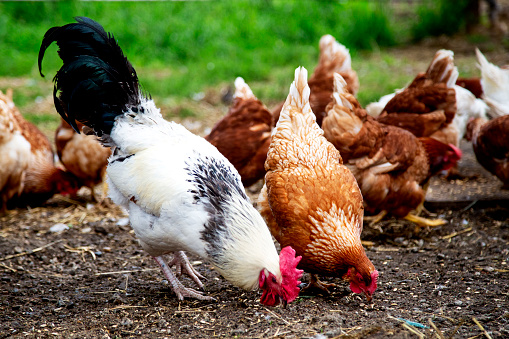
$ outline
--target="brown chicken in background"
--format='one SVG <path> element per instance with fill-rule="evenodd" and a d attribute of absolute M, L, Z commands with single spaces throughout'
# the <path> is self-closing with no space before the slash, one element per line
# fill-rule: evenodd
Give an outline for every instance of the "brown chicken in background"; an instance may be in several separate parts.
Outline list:
<path fill-rule="evenodd" d="M 409 86 L 395 95 L 386 105 L 384 109 L 377 119 L 382 123 L 403 128 L 411 132 L 418 137 L 432 137 L 444 143 L 451 143 L 455 144 L 459 134 L 452 122 L 456 113 L 456 97 L 454 86 L 458 76 L 458 71 L 454 65 L 453 52 L 448 50 L 439 50 L 435 55 L 430 65 L 425 73 L 419 73 Z"/>
<path fill-rule="evenodd" d="M 12 198 L 16 198 L 23 191 L 24 179 L 31 155 L 30 150 L 30 143 L 22 136 L 21 128 L 14 117 L 13 112 L 16 109 L 12 101 L 12 90 L 8 90 L 6 94 L 0 92 L 0 215 L 5 214 L 7 207 L 7 202 Z"/>
<path fill-rule="evenodd" d="M 215 125 L 210 133 L 204 138 L 212 144 L 231 162 L 241 175 L 242 181 L 245 187 L 252 185 L 264 177 L 266 171 L 264 166 L 271 138 L 271 133 L 274 123 L 272 115 L 267 109 L 263 103 L 255 97 L 250 88 L 240 76 L 235 81 L 235 91 L 233 103 L 229 110 L 228 114 Z"/>
<path fill-rule="evenodd" d="M 75 175 L 79 182 L 80 186 L 90 187 L 92 200 L 96 202 L 104 202 L 106 197 L 107 192 L 104 179 L 109 156 L 111 152 L 110 148 L 103 147 L 98 141 L 97 137 L 83 133 L 77 134 L 70 125 L 61 118 L 61 122 L 55 133 L 55 141 L 57 153 L 61 162 L 69 172 Z M 103 181 L 103 193 L 100 200 L 97 199 L 94 192 L 94 187 Z M 79 130 L 84 126 L 77 122 Z"/>
<path fill-rule="evenodd" d="M 325 109 L 327 105 L 331 100 L 334 84 L 334 73 L 340 73 L 346 82 L 348 91 L 355 96 L 359 89 L 359 80 L 357 74 L 351 67 L 351 57 L 347 48 L 343 45 L 336 41 L 334 37 L 330 35 L 323 35 L 319 41 L 320 54 L 318 63 L 308 82 L 310 90 L 310 97 L 309 99 L 312 111 L 316 116 L 316 120 L 319 126 L 321 126 L 323 118 L 326 114 Z M 279 115 L 284 103 L 280 103 L 273 111 L 276 123 L 279 118 Z"/>
<path fill-rule="evenodd" d="M 327 285 L 318 281 L 317 274 L 342 278 L 350 282 L 350 289 L 356 293 L 363 293 L 370 299 L 376 288 L 378 273 L 372 263 L 367 257 L 360 240 L 363 224 L 363 205 L 361 193 L 353 175 L 342 163 L 340 153 L 323 136 L 323 132 L 316 123 L 316 118 L 311 109 L 309 101 L 310 90 L 307 84 L 307 71 L 303 68 L 298 68 L 295 73 L 295 78 L 273 134 L 265 166 L 267 170 L 264 186 L 259 197 L 260 212 L 267 222 L 272 234 L 282 247 L 291 246 L 302 259 L 298 267 L 312 274 L 311 285 L 326 289 Z"/>
<path fill-rule="evenodd" d="M 418 138 L 408 131 L 394 126 L 382 124 L 366 113 L 352 94 L 346 90 L 346 84 L 340 75 L 336 74 L 335 81 L 335 90 L 332 101 L 327 108 L 328 112 L 322 126 L 325 136 L 340 152 L 346 165 L 353 173 L 362 192 L 366 211 L 371 214 L 380 213 L 374 218 L 375 222 L 380 220 L 388 213 L 398 218 L 404 218 L 422 226 L 434 226 L 443 224 L 444 220 L 430 220 L 417 216 L 413 211 L 417 209 L 417 215 L 425 199 L 426 186 L 431 176 L 456 164 L 461 156 L 461 151 L 453 145 L 448 145 L 431 138 Z"/>
<path fill-rule="evenodd" d="M 468 123 L 467 130 L 467 139 L 472 141 L 473 149 L 479 163 L 487 170 L 499 178 L 503 184 L 503 189 L 509 189 L 509 115 L 505 115 L 489 121 L 481 118 L 474 119 Z"/>
<path fill-rule="evenodd" d="M 1 97 L 10 109 L 10 114 L 12 118 L 12 124 L 15 125 L 18 132 L 24 140 L 23 144 L 28 143 L 30 151 L 19 195 L 13 196 L 9 202 L 9 206 L 22 206 L 29 205 L 33 206 L 41 204 L 50 198 L 55 194 L 70 195 L 75 195 L 79 187 L 77 179 L 74 175 L 55 166 L 54 159 L 54 154 L 49 140 L 36 126 L 25 120 L 13 103 L 11 95 Z M 17 147 L 15 144 L 10 146 Z"/>

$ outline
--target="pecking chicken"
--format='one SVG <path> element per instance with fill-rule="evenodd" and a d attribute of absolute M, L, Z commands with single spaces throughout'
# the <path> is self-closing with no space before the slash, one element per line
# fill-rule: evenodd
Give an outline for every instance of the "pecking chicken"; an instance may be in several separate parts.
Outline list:
<path fill-rule="evenodd" d="M 453 140 L 457 139 L 458 133 L 455 129 L 448 126 L 453 120 L 457 110 L 454 86 L 459 73 L 454 65 L 453 52 L 446 50 L 439 50 L 435 55 L 430 65 L 425 73 L 419 73 L 409 86 L 395 95 L 386 105 L 377 119 L 384 124 L 396 126 L 409 130 L 418 137 L 434 137 L 433 134 L 447 128 L 444 140 L 444 133 L 436 138 L 443 142 L 449 143 Z"/>
<path fill-rule="evenodd" d="M 356 293 L 364 293 L 369 300 L 376 289 L 378 273 L 372 263 L 367 257 L 360 240 L 363 224 L 363 206 L 361 193 L 353 175 L 342 163 L 340 154 L 323 136 L 323 132 L 316 123 L 316 118 L 311 109 L 309 101 L 310 89 L 307 84 L 307 70 L 301 67 L 295 70 L 295 80 L 291 85 L 289 94 L 281 112 L 280 118 L 275 128 L 267 157 L 265 183 L 259 197 L 260 212 L 267 222 L 272 234 L 282 246 L 291 246 L 302 258 L 299 267 L 312 274 L 311 285 L 326 289 L 326 285 L 318 281 L 317 274 L 342 278 L 350 282 L 350 289 Z"/>
<path fill-rule="evenodd" d="M 476 53 L 478 62 L 478 66 L 481 71 L 481 83 L 483 91 L 482 97 L 489 107 L 489 115 L 493 118 L 509 114 L 509 65 L 499 67 L 489 62 L 483 54 L 476 47 Z"/>
<path fill-rule="evenodd" d="M 347 167 L 352 171 L 361 189 L 366 211 L 371 214 L 380 213 L 373 221 L 379 221 L 388 213 L 399 218 L 404 218 L 422 226 L 433 226 L 443 224 L 443 220 L 429 220 L 418 216 L 411 212 L 416 209 L 420 209 L 424 201 L 426 189 L 424 187 L 432 176 L 442 170 L 446 170 L 458 162 L 461 156 L 461 151 L 453 145 L 447 145 L 428 137 L 418 138 L 408 131 L 398 127 L 380 123 L 363 109 L 355 98 L 346 89 L 346 84 L 340 75 L 336 74 L 335 79 L 335 88 L 332 101 L 327 108 L 328 112 L 322 126 L 325 136 L 340 152 Z"/>
<path fill-rule="evenodd" d="M 356 96 L 359 89 L 359 80 L 357 74 L 351 67 L 351 57 L 348 49 L 343 45 L 336 41 L 334 37 L 330 35 L 323 35 L 319 41 L 320 54 L 318 63 L 308 82 L 311 91 L 309 99 L 312 111 L 316 116 L 316 120 L 319 126 L 321 126 L 327 104 L 331 101 L 331 97 L 334 85 L 334 73 L 340 73 L 347 83 L 349 92 Z M 284 103 L 281 103 L 272 111 L 276 122 L 279 118 L 279 115 Z"/>
<path fill-rule="evenodd" d="M 479 163 L 487 170 L 499 178 L 503 184 L 503 189 L 509 189 L 509 137 L 509 115 L 504 115 L 489 121 L 485 119 L 479 118 L 471 120 L 468 124 L 468 129 L 467 138 L 472 141 L 473 149 Z"/>
<path fill-rule="evenodd" d="M 12 93 L 8 96 L 2 98 L 10 109 L 10 113 L 13 120 L 13 124 L 20 133 L 16 133 L 18 140 L 20 135 L 26 141 L 21 144 L 16 145 L 10 144 L 15 147 L 12 150 L 16 152 L 16 148 L 21 146 L 26 150 L 26 143 L 29 143 L 30 156 L 25 160 L 26 153 L 18 154 L 18 161 L 23 162 L 27 161 L 27 165 L 23 175 L 22 186 L 19 194 L 12 197 L 9 203 L 9 207 L 20 206 L 36 206 L 41 204 L 56 194 L 60 194 L 66 196 L 76 194 L 79 188 L 77 179 L 74 175 L 55 166 L 54 159 L 54 154 L 50 143 L 48 139 L 36 126 L 24 119 L 20 112 L 15 106 L 12 100 Z M 25 168 L 20 162 L 18 171 Z"/>
<path fill-rule="evenodd" d="M 296 267 L 300 259 L 290 247 L 283 248 L 279 256 L 266 225 L 246 195 L 238 172 L 218 150 L 204 139 L 191 133 L 180 124 L 164 120 L 154 101 L 141 91 L 136 72 L 111 34 L 105 32 L 102 26 L 89 18 L 78 17 L 76 23 L 49 29 L 45 35 L 39 53 L 39 71 L 46 48 L 53 42 L 57 43 L 64 64 L 55 76 L 54 100 L 57 111 L 79 134 L 76 120 L 92 129 L 104 145 L 113 147 L 107 170 L 110 196 L 114 202 L 125 207 L 129 212 L 130 223 L 141 245 L 157 261 L 180 301 L 186 296 L 208 301 L 212 298 L 183 285 L 169 268 L 175 264 L 178 274 L 182 271 L 189 275 L 199 287 L 203 287 L 201 276 L 190 264 L 185 251 L 208 259 L 220 274 L 235 285 L 248 290 L 259 288 L 263 291 L 261 303 L 272 306 L 293 301 L 298 296 L 300 272 Z M 172 261 L 168 264 L 162 256 L 174 253 Z"/>
<path fill-rule="evenodd" d="M 98 199 L 94 195 L 94 187 L 103 181 L 103 194 L 99 202 L 104 201 L 106 195 L 105 182 L 104 178 L 109 157 L 111 153 L 110 148 L 104 147 L 98 142 L 95 136 L 76 133 L 72 127 L 61 117 L 61 122 L 55 133 L 55 141 L 57 153 L 61 162 L 69 172 L 75 175 L 79 181 L 80 185 L 90 188 L 92 200 L 97 203 Z M 81 123 L 77 123 L 78 130 L 82 130 L 83 126 Z"/>
<path fill-rule="evenodd" d="M 6 94 L 0 92 L 0 215 L 4 214 L 7 209 L 7 202 L 12 198 L 17 198 L 23 190 L 24 180 L 31 155 L 30 151 L 31 147 L 29 143 L 22 134 L 21 128 L 14 117 L 13 113 L 16 109 L 12 100 L 12 90 L 8 90 Z"/>
<path fill-rule="evenodd" d="M 265 173 L 264 165 L 268 148 L 270 143 L 271 133 L 274 124 L 272 115 L 261 101 L 256 98 L 249 87 L 242 78 L 238 77 L 235 81 L 235 89 L 234 100 L 229 110 L 228 114 L 215 125 L 210 133 L 204 138 L 213 145 L 231 162 L 238 171 L 241 177 L 243 185 L 247 187 L 255 183 L 264 177 Z"/>

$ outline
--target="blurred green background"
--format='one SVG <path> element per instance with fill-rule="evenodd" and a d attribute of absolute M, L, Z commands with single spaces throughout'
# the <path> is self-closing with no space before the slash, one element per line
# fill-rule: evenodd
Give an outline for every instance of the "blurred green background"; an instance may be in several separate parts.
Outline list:
<path fill-rule="evenodd" d="M 242 76 L 261 100 L 270 103 L 285 99 L 296 66 L 303 65 L 312 73 L 318 59 L 318 41 L 323 34 L 331 34 L 349 49 L 352 55 L 352 64 L 361 78 L 360 103 L 366 104 L 406 84 L 411 78 L 407 73 L 391 71 L 400 69 L 400 59 L 385 51 L 387 47 L 410 44 L 429 35 L 451 34 L 464 29 L 465 21 L 460 12 L 467 0 L 391 1 L 325 1 L 246 0 L 238 1 L 115 2 L 77 1 L 31 2 L 0 2 L 0 90 L 4 90 L 17 81 L 24 82 L 15 93 L 16 103 L 29 118 L 40 123 L 57 118 L 36 116 L 22 109 L 33 107 L 34 100 L 51 94 L 51 79 L 60 65 L 54 44 L 47 52 L 43 64 L 44 79 L 40 78 L 37 68 L 37 55 L 43 35 L 51 27 L 74 22 L 74 16 L 87 16 L 101 23 L 107 31 L 112 32 L 127 56 L 137 70 L 141 82 L 145 89 L 164 104 L 173 104 L 207 90 L 231 84 L 236 76 Z M 193 115 L 189 110 L 180 110 L 180 116 Z M 456 9 L 451 12 L 451 3 Z"/>

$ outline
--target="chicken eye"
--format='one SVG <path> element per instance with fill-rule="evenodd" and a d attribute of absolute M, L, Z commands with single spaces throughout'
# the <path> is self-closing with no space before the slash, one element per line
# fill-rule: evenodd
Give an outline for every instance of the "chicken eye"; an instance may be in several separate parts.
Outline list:
<path fill-rule="evenodd" d="M 272 277 L 272 281 L 273 283 L 277 283 L 277 281 L 275 277 Z"/>

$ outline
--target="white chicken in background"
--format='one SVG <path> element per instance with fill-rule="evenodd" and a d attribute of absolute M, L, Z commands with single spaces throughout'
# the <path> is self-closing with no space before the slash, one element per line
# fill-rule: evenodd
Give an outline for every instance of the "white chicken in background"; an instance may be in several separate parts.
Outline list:
<path fill-rule="evenodd" d="M 478 63 L 478 67 L 481 71 L 481 83 L 483 90 L 483 99 L 489 107 L 489 111 L 488 114 L 493 118 L 509 114 L 509 66 L 504 66 L 501 68 L 489 62 L 483 54 L 476 47 L 476 52 Z"/>
<path fill-rule="evenodd" d="M 303 272 L 295 269 L 300 259 L 290 247 L 283 248 L 279 257 L 267 226 L 246 195 L 238 172 L 216 148 L 202 138 L 191 133 L 181 125 L 164 120 L 154 102 L 141 92 L 136 73 L 111 34 L 107 34 L 101 26 L 91 19 L 80 17 L 77 23 L 51 28 L 45 35 L 39 54 L 39 70 L 46 49 L 53 41 L 57 43 L 63 63 L 55 78 L 55 106 L 60 115 L 75 129 L 77 120 L 92 129 L 104 145 L 111 146 L 113 150 L 107 170 L 111 199 L 129 210 L 129 219 L 141 245 L 157 261 L 178 298 L 191 297 L 203 300 L 213 299 L 197 291 L 183 286 L 170 269 L 173 264 L 192 278 L 202 288 L 201 276 L 190 264 L 184 252 L 189 252 L 209 260 L 220 274 L 235 285 L 248 290 L 259 288 L 263 290 L 261 302 L 270 306 L 293 301 L 299 293 L 298 280 Z M 162 255 L 174 253 L 174 259 L 167 265 Z"/>

